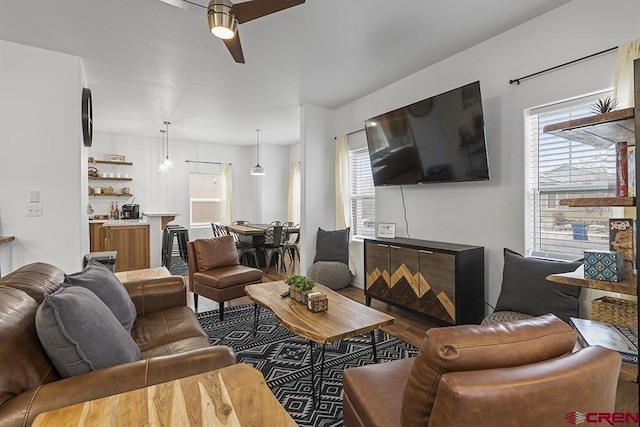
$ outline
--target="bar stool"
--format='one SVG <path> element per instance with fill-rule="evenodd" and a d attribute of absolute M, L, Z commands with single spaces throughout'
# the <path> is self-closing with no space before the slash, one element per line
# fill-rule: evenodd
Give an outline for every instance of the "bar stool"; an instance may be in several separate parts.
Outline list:
<path fill-rule="evenodd" d="M 168 225 L 165 229 L 163 239 L 163 248 L 162 252 L 163 256 L 163 264 L 166 268 L 170 268 L 174 242 L 174 237 L 176 238 L 179 250 L 179 255 L 184 262 L 188 262 L 187 243 L 189 240 L 189 234 L 187 228 L 177 225 Z"/>

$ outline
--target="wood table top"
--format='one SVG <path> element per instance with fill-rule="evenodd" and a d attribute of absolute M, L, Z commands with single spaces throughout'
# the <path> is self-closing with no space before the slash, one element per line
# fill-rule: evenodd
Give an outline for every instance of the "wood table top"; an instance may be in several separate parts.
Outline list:
<path fill-rule="evenodd" d="M 265 229 L 270 225 L 266 224 L 262 227 L 260 227 L 249 225 L 230 225 L 224 226 L 237 233 L 242 235 L 249 236 L 259 236 L 265 234 Z M 299 228 L 287 227 L 288 233 L 299 233 Z"/>
<path fill-rule="evenodd" d="M 134 270 L 119 272 L 114 273 L 121 283 L 122 283 L 140 280 L 159 278 L 172 276 L 167 267 L 156 267 L 152 268 Z"/>
<path fill-rule="evenodd" d="M 36 417 L 33 426 L 40 427 L 56 425 L 73 426 L 175 426 L 188 427 L 192 426 L 259 427 L 271 425 L 284 426 L 293 426 L 297 425 L 276 399 L 266 384 L 263 376 L 257 369 L 245 364 L 237 364 L 228 367 L 135 390 L 42 413 Z"/>
<path fill-rule="evenodd" d="M 272 311 L 275 315 L 286 328 L 299 335 L 321 344 L 337 341 L 377 329 L 395 322 L 395 318 L 347 298 L 320 284 L 316 284 L 312 291 L 320 291 L 328 296 L 328 311 L 315 312 L 309 311 L 306 305 L 297 302 L 290 298 L 280 296 L 289 288 L 283 281 L 278 281 L 245 286 L 245 292 L 256 303 Z"/>

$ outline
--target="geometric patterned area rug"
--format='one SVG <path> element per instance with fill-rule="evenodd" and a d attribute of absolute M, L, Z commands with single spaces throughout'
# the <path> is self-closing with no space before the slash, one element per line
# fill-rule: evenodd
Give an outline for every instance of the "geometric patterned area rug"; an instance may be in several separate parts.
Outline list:
<path fill-rule="evenodd" d="M 253 336 L 253 303 L 225 308 L 224 321 L 220 322 L 217 310 L 197 314 L 197 318 L 207 334 L 212 345 L 227 345 L 234 349 L 238 363 L 246 363 L 261 371 L 268 385 L 275 396 L 299 426 L 343 426 L 342 395 L 342 373 L 345 368 L 374 364 L 369 333 L 326 345 L 325 353 L 325 367 L 321 401 L 317 409 L 313 409 L 311 389 L 310 345 L 307 339 L 300 337 L 286 329 L 270 311 L 264 308 L 260 309 L 259 324 L 256 337 Z M 379 363 L 415 356 L 418 351 L 416 347 L 378 329 L 375 336 L 378 359 Z M 316 387 L 319 382 L 320 356 L 321 346 L 316 344 L 314 348 L 314 364 Z"/>

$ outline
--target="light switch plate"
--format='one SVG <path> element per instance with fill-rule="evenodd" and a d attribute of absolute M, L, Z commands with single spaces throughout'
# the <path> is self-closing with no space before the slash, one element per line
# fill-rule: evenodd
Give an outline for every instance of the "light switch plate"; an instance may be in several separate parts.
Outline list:
<path fill-rule="evenodd" d="M 38 203 L 31 203 L 27 204 L 27 217 L 39 217 L 43 216 L 43 208 L 42 204 Z"/>

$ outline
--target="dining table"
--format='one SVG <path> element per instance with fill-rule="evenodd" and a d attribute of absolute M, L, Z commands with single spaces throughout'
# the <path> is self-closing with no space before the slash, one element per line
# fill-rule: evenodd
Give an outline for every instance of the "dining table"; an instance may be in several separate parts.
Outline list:
<path fill-rule="evenodd" d="M 224 226 L 228 230 L 237 234 L 240 241 L 248 245 L 258 248 L 264 247 L 265 243 L 273 238 L 269 234 L 271 224 L 252 223 L 250 224 L 233 224 Z M 265 261 L 263 251 L 258 251 L 258 261 L 261 266 L 267 265 Z M 299 227 L 287 227 L 287 234 L 295 234 L 300 232 Z M 287 238 L 287 236 L 283 236 L 283 243 Z"/>

